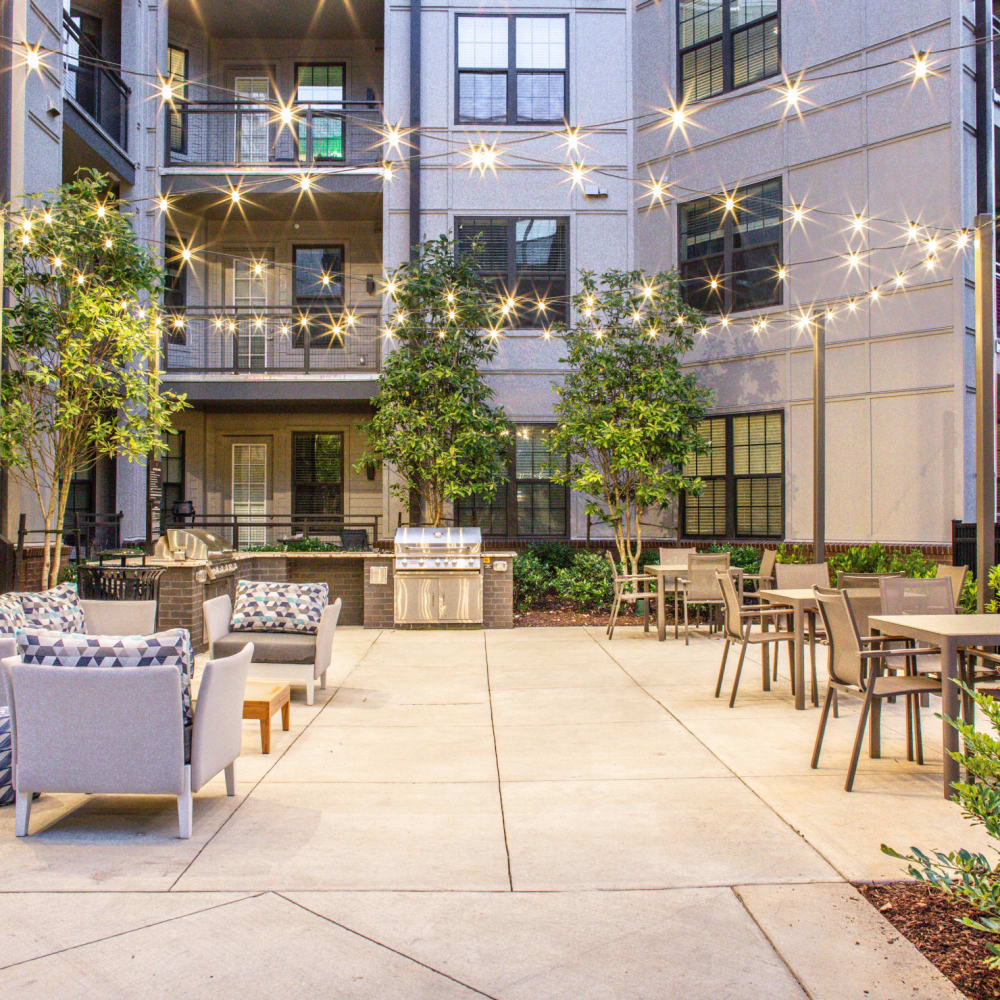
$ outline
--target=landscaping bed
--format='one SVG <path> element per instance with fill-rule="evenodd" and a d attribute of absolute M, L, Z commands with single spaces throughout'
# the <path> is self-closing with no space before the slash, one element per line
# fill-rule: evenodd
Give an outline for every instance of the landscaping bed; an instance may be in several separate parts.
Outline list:
<path fill-rule="evenodd" d="M 989 955 L 986 945 L 989 936 L 958 923 L 962 916 L 977 917 L 977 911 L 969 905 L 953 902 L 945 895 L 915 881 L 901 881 L 883 885 L 862 884 L 856 885 L 862 895 L 932 963 L 971 1000 L 1000 1000 L 1000 971 L 987 969 L 985 962 Z"/>

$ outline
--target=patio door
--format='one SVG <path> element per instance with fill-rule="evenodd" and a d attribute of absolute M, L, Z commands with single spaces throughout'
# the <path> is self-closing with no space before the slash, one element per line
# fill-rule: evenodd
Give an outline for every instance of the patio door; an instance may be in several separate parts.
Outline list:
<path fill-rule="evenodd" d="M 270 146 L 270 116 L 266 104 L 270 97 L 270 86 L 267 76 L 240 75 L 234 78 L 234 89 L 240 102 L 235 119 L 235 147 L 238 163 L 268 163 Z"/>
<path fill-rule="evenodd" d="M 238 518 L 267 515 L 267 443 L 246 443 L 232 443 L 232 514 Z M 240 530 L 240 544 L 265 544 L 267 540 L 267 530 L 264 524 Z"/>
<path fill-rule="evenodd" d="M 265 312 L 268 304 L 267 268 L 259 274 L 254 273 L 254 264 L 248 258 L 238 258 L 233 261 L 231 271 L 232 281 L 231 294 L 237 317 L 237 346 L 240 371 L 264 371 L 267 365 L 268 320 Z"/>

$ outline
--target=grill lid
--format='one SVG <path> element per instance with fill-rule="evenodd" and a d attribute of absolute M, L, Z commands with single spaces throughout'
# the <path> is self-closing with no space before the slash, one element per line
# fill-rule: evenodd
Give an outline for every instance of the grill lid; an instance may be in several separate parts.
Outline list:
<path fill-rule="evenodd" d="M 193 560 L 211 560 L 220 559 L 231 555 L 232 549 L 228 542 L 221 536 L 207 530 L 191 528 L 170 528 L 156 543 L 154 554 L 157 558 L 185 558 Z"/>
<path fill-rule="evenodd" d="M 454 554 L 465 555 L 480 553 L 482 544 L 481 531 L 479 527 L 399 527 L 394 535 L 395 554 L 399 556 L 427 554 L 432 555 Z"/>

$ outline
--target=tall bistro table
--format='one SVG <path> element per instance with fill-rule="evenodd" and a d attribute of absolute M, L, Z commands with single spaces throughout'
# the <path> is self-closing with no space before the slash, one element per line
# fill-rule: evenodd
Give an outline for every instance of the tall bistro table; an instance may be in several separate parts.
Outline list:
<path fill-rule="evenodd" d="M 904 636 L 939 648 L 942 683 L 942 726 L 944 758 L 943 775 L 943 791 L 946 798 L 952 795 L 951 785 L 959 779 L 959 766 L 948 754 L 959 749 L 958 732 L 947 722 L 947 718 L 957 718 L 960 711 L 959 689 L 954 682 L 958 675 L 958 649 L 974 645 L 985 644 L 992 645 L 1000 642 L 1000 614 L 941 614 L 937 615 L 886 615 L 872 616 L 869 620 L 870 627 L 886 635 Z"/>
<path fill-rule="evenodd" d="M 806 706 L 805 697 L 805 671 L 804 660 L 806 627 L 805 622 L 807 613 L 816 611 L 818 606 L 812 588 L 780 589 L 765 588 L 756 592 L 762 603 L 786 605 L 794 609 L 793 619 L 794 625 L 794 662 L 793 666 L 795 685 L 795 709 L 804 710 Z"/>

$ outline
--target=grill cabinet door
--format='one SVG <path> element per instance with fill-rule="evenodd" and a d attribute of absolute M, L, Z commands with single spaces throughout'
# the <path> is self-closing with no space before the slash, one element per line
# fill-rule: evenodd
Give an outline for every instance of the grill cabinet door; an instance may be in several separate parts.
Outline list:
<path fill-rule="evenodd" d="M 443 623 L 479 623 L 483 620 L 482 605 L 482 590 L 479 572 L 449 572 L 439 577 L 439 620 Z"/>

